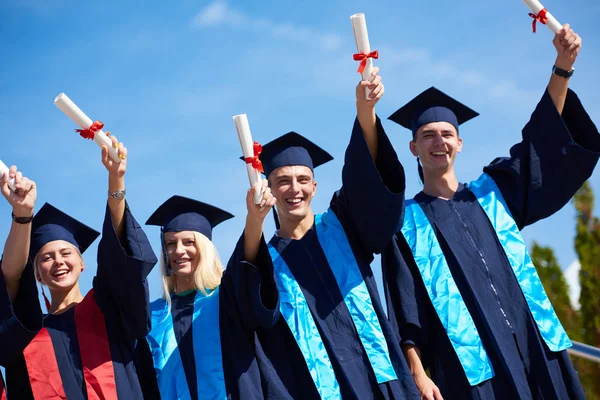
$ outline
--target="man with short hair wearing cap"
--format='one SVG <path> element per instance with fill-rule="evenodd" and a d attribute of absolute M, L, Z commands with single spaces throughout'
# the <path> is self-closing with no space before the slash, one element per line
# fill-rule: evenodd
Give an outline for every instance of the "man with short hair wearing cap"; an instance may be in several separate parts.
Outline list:
<path fill-rule="evenodd" d="M 454 161 L 463 147 L 458 127 L 479 114 L 433 87 L 426 90 L 389 118 L 412 132 L 411 151 L 420 160 L 419 171 L 424 183 L 423 190 L 406 203 L 404 221 L 401 231 L 381 256 L 390 318 L 402 335 L 402 347 L 423 398 L 430 399 L 580 399 L 585 397 L 576 373 L 566 351 L 571 343 L 557 317 L 543 288 L 520 232 L 524 227 L 551 215 L 563 207 L 592 173 L 600 155 L 600 135 L 575 93 L 568 88 L 569 77 L 582 40 L 566 25 L 553 39 L 558 57 L 547 89 L 522 132 L 522 141 L 511 148 L 509 157 L 494 160 L 478 179 L 468 184 L 459 183 L 454 172 Z M 431 379 L 424 372 L 430 367 Z"/>
<path fill-rule="evenodd" d="M 399 346 L 399 341 L 385 315 L 370 265 L 374 253 L 380 253 L 390 241 L 402 218 L 404 195 L 404 172 L 373 108 L 383 93 L 381 79 L 375 70 L 372 82 L 363 81 L 356 87 L 357 117 L 346 153 L 342 176 L 342 188 L 334 194 L 328 210 L 322 214 L 314 215 L 310 204 L 317 191 L 314 169 L 332 159 L 328 153 L 301 135 L 292 131 L 264 145 L 260 157 L 268 180 L 249 191 L 246 198 L 248 211 L 244 233 L 227 268 L 232 273 L 222 287 L 237 297 L 245 328 L 256 335 L 255 350 L 263 381 L 265 398 L 322 399 L 417 399 L 418 393 Z M 279 229 L 267 244 L 263 235 L 263 222 L 275 203 L 279 220 Z M 253 195 L 255 190 L 264 190 L 261 204 L 254 206 Z M 365 95 L 365 86 L 373 90 L 369 99 Z"/>
<path fill-rule="evenodd" d="M 7 387 L 10 399 L 44 399 L 48 398 L 89 399 L 144 399 L 142 385 L 136 371 L 134 348 L 136 341 L 144 338 L 150 327 L 147 277 L 157 260 L 147 238 L 131 212 L 125 200 L 125 178 L 127 149 L 112 136 L 113 145 L 118 149 L 121 163 L 111 161 L 106 146 L 102 151 L 102 161 L 108 173 L 108 197 L 102 234 L 97 257 L 98 266 L 93 282 L 93 288 L 83 297 L 79 283 L 81 274 L 86 268 L 82 255 L 101 234 L 47 202 L 36 214 L 31 222 L 31 235 L 28 261 L 32 266 L 20 265 L 22 272 L 33 267 L 35 278 L 44 286 L 48 286 L 51 296 L 46 305 L 48 311 L 43 320 L 43 327 L 20 355 L 11 360 L 6 367 Z M 16 282 L 18 291 L 25 290 L 37 299 L 36 283 L 30 279 Z M 30 312 L 21 301 L 18 295 L 15 300 L 15 311 Z"/>
<path fill-rule="evenodd" d="M 23 265 L 27 264 L 33 212 L 37 194 L 35 182 L 23 176 L 13 165 L 8 172 L 0 177 L 0 190 L 12 208 L 12 222 L 9 234 L 5 243 L 4 251 L 0 260 L 0 365 L 5 366 L 24 349 L 42 327 L 42 313 L 38 298 L 38 294 L 32 267 L 30 265 L 23 271 Z M 5 400 L 6 396 L 2 375 L 0 373 L 0 399 Z M 8 183 L 10 178 L 14 179 L 15 191 L 11 190 Z M 15 310 L 14 305 L 18 298 L 18 304 L 22 304 L 21 310 Z M 19 281 L 19 286 L 13 283 Z"/>

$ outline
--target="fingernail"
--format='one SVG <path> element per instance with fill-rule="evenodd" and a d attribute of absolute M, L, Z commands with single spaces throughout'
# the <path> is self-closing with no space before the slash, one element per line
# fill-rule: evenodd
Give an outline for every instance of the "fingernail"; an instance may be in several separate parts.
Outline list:
<path fill-rule="evenodd" d="M 124 160 L 126 157 L 122 154 L 117 155 L 119 156 L 119 159 Z"/>
<path fill-rule="evenodd" d="M 106 133 L 106 136 L 110 137 L 111 135 L 112 134 L 108 131 L 104 133 Z"/>

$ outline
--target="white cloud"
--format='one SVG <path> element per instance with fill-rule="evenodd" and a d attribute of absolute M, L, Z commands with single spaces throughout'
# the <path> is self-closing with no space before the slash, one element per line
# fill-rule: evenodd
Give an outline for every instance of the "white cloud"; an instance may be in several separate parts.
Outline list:
<path fill-rule="evenodd" d="M 199 28 L 205 28 L 223 25 L 259 32 L 266 32 L 274 37 L 302 43 L 313 46 L 317 45 L 320 48 L 325 51 L 335 50 L 341 47 L 342 39 L 339 35 L 331 33 L 321 32 L 309 27 L 305 27 L 283 22 L 279 23 L 259 16 L 256 17 L 247 15 L 230 7 L 224 0 L 216 0 L 200 11 L 194 18 L 192 22 L 193 26 Z"/>
<path fill-rule="evenodd" d="M 569 296 L 573 307 L 578 310 L 580 307 L 579 299 L 581 290 L 579 279 L 579 274 L 581 266 L 578 260 L 574 260 L 563 272 L 564 275 L 569 287 Z"/>
<path fill-rule="evenodd" d="M 405 69 L 410 66 L 417 66 L 416 74 L 424 75 L 430 80 L 444 80 L 467 87 L 480 90 L 492 99 L 515 102 L 521 101 L 529 103 L 539 97 L 539 93 L 520 89 L 514 80 L 499 80 L 493 77 L 487 76 L 481 72 L 441 59 L 436 59 L 428 48 L 404 48 L 400 49 L 389 46 L 382 46 L 380 56 L 388 69 L 393 71 L 397 66 Z M 418 75 L 413 74 L 416 79 Z"/>
<path fill-rule="evenodd" d="M 379 47 L 381 59 L 379 65 L 385 65 L 387 71 L 392 71 L 397 67 L 404 69 L 415 67 L 411 73 L 414 80 L 425 80 L 424 88 L 429 82 L 443 80 L 467 88 L 476 89 L 494 101 L 529 104 L 539 97 L 539 93 L 524 90 L 519 88 L 515 81 L 506 79 L 500 80 L 451 61 L 437 58 L 428 48 L 399 48 L 385 44 Z M 333 51 L 338 50 L 347 45 L 341 35 L 334 33 L 325 33 L 310 27 L 297 25 L 283 21 L 275 21 L 259 16 L 251 16 L 229 6 L 225 0 L 215 0 L 200 11 L 193 19 L 194 28 L 206 29 L 221 26 L 232 27 L 253 32 L 266 33 L 277 39 L 300 43 L 314 47 L 315 45 L 324 51 Z M 339 74 L 330 74 L 328 82 L 330 88 L 346 85 L 348 81 Z M 331 60 L 321 59 L 320 64 L 322 70 L 326 66 L 340 66 L 340 61 L 336 58 Z M 390 76 L 386 73 L 386 80 L 390 83 Z M 339 79 L 341 85 L 336 85 L 334 81 Z M 294 62 L 286 65 L 296 65 Z M 340 67 L 345 68 L 345 62 Z M 289 58 L 294 58 L 290 53 Z M 318 69 L 315 75 L 319 75 Z"/>

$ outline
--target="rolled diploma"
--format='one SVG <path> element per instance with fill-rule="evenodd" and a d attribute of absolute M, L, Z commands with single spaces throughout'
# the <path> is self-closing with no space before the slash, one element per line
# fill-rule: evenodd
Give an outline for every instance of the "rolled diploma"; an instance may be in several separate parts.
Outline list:
<path fill-rule="evenodd" d="M 54 104 L 77 125 L 82 129 L 89 129 L 93 122 L 76 104 L 75 105 L 66 94 L 62 93 L 54 99 Z M 113 161 L 120 163 L 120 160 L 118 156 L 118 150 L 113 147 L 111 139 L 101 130 L 98 130 L 94 136 L 94 141 L 101 147 L 106 146 Z"/>
<path fill-rule="evenodd" d="M 367 54 L 371 52 L 365 17 L 363 13 L 357 13 L 350 17 L 357 47 L 358 53 Z M 371 74 L 373 70 L 373 58 L 367 58 L 366 65 L 362 75 L 362 79 L 365 80 L 371 81 Z M 370 88 L 365 88 L 367 99 L 371 92 Z"/>
<path fill-rule="evenodd" d="M 551 31 L 556 34 L 556 32 L 562 28 L 562 26 L 550 12 L 547 12 L 546 15 L 547 19 L 548 19 L 546 24 Z M 522 0 L 526 4 L 533 14 L 537 15 L 545 7 L 537 0 Z"/>
<path fill-rule="evenodd" d="M 242 150 L 244 158 L 249 158 L 254 156 L 254 151 L 253 142 L 246 113 L 245 114 L 234 115 L 233 118 L 234 122 Z M 250 186 L 252 187 L 261 182 L 260 172 L 255 169 L 251 164 L 246 163 Z M 260 204 L 262 197 L 262 191 L 254 192 L 254 204 Z"/>
<path fill-rule="evenodd" d="M 8 174 L 9 173 L 9 169 L 0 159 L 0 176 L 1 178 L 4 174 L 4 173 Z M 14 191 L 15 191 L 14 180 L 14 178 L 10 178 L 8 182 L 10 188 Z"/>

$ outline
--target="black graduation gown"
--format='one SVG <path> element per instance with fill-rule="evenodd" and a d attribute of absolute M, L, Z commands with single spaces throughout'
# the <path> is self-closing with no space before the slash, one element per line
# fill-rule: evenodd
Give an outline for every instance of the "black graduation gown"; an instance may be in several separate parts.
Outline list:
<path fill-rule="evenodd" d="M 29 313 L 22 314 L 22 319 L 18 319 L 9 296 L 3 274 L 1 270 L 2 261 L 0 259 L 0 365 L 6 366 L 8 362 L 18 356 L 42 327 L 42 313 L 37 296 L 38 295 L 34 277 L 33 270 L 30 265 L 27 266 L 21 279 L 22 283 L 17 294 L 17 302 L 28 305 Z M 6 400 L 6 395 L 4 380 L 0 373 L 0 400 Z"/>
<path fill-rule="evenodd" d="M 418 399 L 419 395 L 400 349 L 399 342 L 384 312 L 370 265 L 374 253 L 380 253 L 390 241 L 402 218 L 405 183 L 403 169 L 378 119 L 379 148 L 376 164 L 372 159 L 359 124 L 355 122 L 350 143 L 347 149 L 342 176 L 343 186 L 333 197 L 330 206 L 343 226 L 365 282 L 389 349 L 390 357 L 398 379 L 379 385 L 376 379 L 336 280 L 318 240 L 314 226 L 301 240 L 283 239 L 276 236 L 270 242 L 287 263 L 303 292 L 331 361 L 343 399 L 393 398 L 398 399 Z M 318 393 L 303 356 L 285 320 L 280 316 L 278 298 L 273 273 L 273 265 L 266 243 L 262 241 L 258 257 L 254 265 L 243 261 L 243 235 L 228 265 L 222 291 L 236 297 L 241 321 L 247 333 L 248 343 L 254 331 L 254 347 L 261 374 L 265 398 L 283 398 L 306 399 L 318 398 Z"/>
<path fill-rule="evenodd" d="M 474 322 L 495 371 L 495 377 L 472 388 L 428 296 L 406 240 L 400 233 L 382 255 L 383 273 L 390 320 L 402 337 L 402 342 L 415 344 L 421 351 L 424 364 L 431 368 L 432 377 L 445 399 L 507 399 L 511 398 L 580 399 L 585 397 L 566 350 L 553 354 L 542 339 L 511 267 L 489 220 L 472 192 L 461 185 L 454 197 L 447 201 L 419 193 L 415 198 L 432 224 L 454 279 Z M 600 135 L 574 92 L 569 91 L 561 118 L 548 93 L 544 95 L 523 131 L 523 141 L 512 147 L 509 158 L 498 158 L 483 170 L 495 181 L 520 229 L 553 214 L 563 207 L 592 173 L 600 155 Z"/>
<path fill-rule="evenodd" d="M 223 290 L 227 284 L 231 288 L 233 284 L 231 275 L 225 274 L 219 287 L 219 320 L 221 340 L 221 346 L 227 399 L 257 400 L 264 399 L 261 383 L 261 378 L 254 350 L 254 333 L 245 329 L 241 323 L 242 317 L 238 308 L 236 299 L 231 295 L 233 291 Z M 173 328 L 192 400 L 198 398 L 198 384 L 196 376 L 196 363 L 194 354 L 193 331 L 193 318 L 194 302 L 196 291 L 182 296 L 173 296 L 171 310 L 173 321 Z M 136 362 L 140 379 L 144 384 L 144 399 L 148 400 L 161 398 L 151 352 L 146 339 L 137 343 L 136 354 Z"/>
<path fill-rule="evenodd" d="M 146 278 L 157 261 L 156 257 L 145 234 L 127 206 L 125 213 L 123 239 L 119 240 L 113 227 L 110 212 L 107 207 L 102 237 L 98 250 L 98 268 L 93 283 L 95 301 L 104 316 L 115 378 L 117 396 L 121 399 L 143 399 L 141 384 L 137 374 L 134 362 L 134 347 L 137 340 L 144 338 L 150 328 L 149 309 L 149 296 Z M 79 344 L 75 326 L 74 307 L 61 315 L 45 315 L 44 326 L 50 334 L 65 393 L 69 399 L 87 399 L 86 387 L 82 370 Z M 27 368 L 23 356 L 18 356 L 6 368 L 9 399 L 33 399 Z"/>
<path fill-rule="evenodd" d="M 1 259 L 0 261 L 0 365 L 5 366 L 18 355 L 20 354 L 42 327 L 42 322 L 43 318 L 41 308 L 38 299 L 38 293 L 32 266 L 28 265 L 25 269 L 21 278 L 21 282 L 14 307 L 9 296 L 1 269 Z M 23 310 L 27 309 L 27 312 L 19 312 L 18 306 Z"/>

